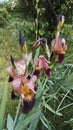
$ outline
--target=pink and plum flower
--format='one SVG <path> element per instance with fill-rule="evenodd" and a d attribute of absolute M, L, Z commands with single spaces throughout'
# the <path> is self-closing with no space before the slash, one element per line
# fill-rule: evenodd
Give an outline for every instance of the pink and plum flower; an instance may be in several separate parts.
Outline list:
<path fill-rule="evenodd" d="M 35 75 L 33 75 L 30 80 L 27 80 L 26 83 L 24 79 L 23 83 L 22 92 L 21 93 L 23 100 L 29 100 L 29 102 L 32 98 L 32 96 L 33 98 L 36 93 L 35 88 L 35 83 L 37 79 L 37 76 Z"/>
<path fill-rule="evenodd" d="M 50 74 L 50 67 L 49 66 L 50 62 L 44 57 L 46 56 L 40 55 L 42 56 L 38 56 L 40 57 L 36 59 L 38 60 L 35 61 L 35 66 L 36 70 L 34 74 L 36 73 L 37 76 L 43 68 L 44 70 L 45 68 L 45 72 L 49 78 Z"/>
<path fill-rule="evenodd" d="M 37 76 L 35 75 L 31 76 L 27 76 L 27 78 L 24 74 L 24 70 L 25 68 L 24 63 L 23 65 L 21 61 L 11 61 L 13 62 L 12 65 L 13 66 L 8 67 L 7 70 L 11 78 L 12 78 L 11 83 L 12 87 L 12 91 L 11 96 L 13 97 L 11 97 L 12 99 L 16 98 L 16 93 L 20 95 L 21 95 L 23 102 L 23 113 L 26 114 L 32 109 L 34 105 L 36 100 L 35 97 L 37 89 L 36 84 L 35 86 L 36 79 L 37 81 Z"/>
<path fill-rule="evenodd" d="M 62 63 L 62 62 L 64 58 L 64 56 L 67 50 L 67 47 L 66 42 L 64 38 L 56 38 L 58 39 L 53 39 L 51 43 L 53 51 L 54 52 L 58 55 L 58 62 L 61 63 Z"/>
<path fill-rule="evenodd" d="M 26 83 L 24 79 L 23 84 L 21 95 L 23 100 L 23 110 L 22 110 L 24 114 L 26 114 L 32 109 L 34 105 L 36 100 L 35 97 L 37 89 L 37 87 L 35 85 L 36 79 L 37 81 L 37 76 L 35 75 L 33 75 L 29 81 L 28 79 Z"/>
<path fill-rule="evenodd" d="M 28 114 L 29 110 L 30 112 L 33 107 L 34 107 L 36 99 L 35 98 L 34 96 L 32 99 L 33 100 L 28 101 L 30 100 L 25 101 L 24 99 L 23 104 L 22 112 L 25 114 Z"/>

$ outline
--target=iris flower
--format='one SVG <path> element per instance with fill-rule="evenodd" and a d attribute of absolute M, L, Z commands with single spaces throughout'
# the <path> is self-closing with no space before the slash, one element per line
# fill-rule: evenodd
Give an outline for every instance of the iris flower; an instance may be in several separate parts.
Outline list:
<path fill-rule="evenodd" d="M 12 89 L 12 93 L 11 94 L 13 100 L 16 96 L 16 93 L 20 95 L 21 95 L 23 102 L 23 113 L 27 114 L 32 108 L 34 105 L 36 100 L 35 97 L 37 88 L 35 84 L 36 80 L 37 80 L 37 76 L 35 75 L 31 76 L 33 77 L 29 76 L 25 76 L 24 74 L 26 66 L 24 62 L 23 61 L 23 60 L 16 61 L 12 56 L 11 58 L 12 66 L 8 67 L 7 70 L 10 76 L 11 80 Z"/>
<path fill-rule="evenodd" d="M 37 81 L 37 76 L 35 75 L 33 75 L 30 80 L 29 79 L 26 83 L 24 79 L 23 84 L 21 95 L 23 100 L 23 110 L 22 110 L 24 114 L 27 114 L 33 107 L 35 103 L 36 99 L 35 98 L 36 92 L 37 88 L 36 90 L 37 87 L 35 85 L 36 79 Z"/>
<path fill-rule="evenodd" d="M 14 90 L 15 93 L 16 91 L 19 95 L 21 93 L 22 83 L 23 79 L 25 79 L 24 72 L 25 74 L 26 65 L 23 60 L 15 60 L 11 55 L 11 60 L 12 66 L 9 66 L 7 69 L 8 72 L 10 77 L 9 78 L 9 82 L 11 82 L 13 91 L 12 90 L 12 94 Z"/>
<path fill-rule="evenodd" d="M 45 72 L 49 78 L 50 74 L 50 67 L 49 66 L 50 62 L 45 58 L 46 57 L 42 55 L 40 56 L 39 57 L 35 62 L 35 65 L 36 71 L 40 72 L 41 69 L 45 69 Z"/>
<path fill-rule="evenodd" d="M 62 62 L 64 58 L 64 56 L 67 50 L 67 46 L 64 38 L 60 39 L 62 38 L 57 38 L 59 39 L 53 39 L 51 43 L 53 51 L 54 53 L 55 51 L 58 56 L 58 62 L 61 63 L 62 63 Z"/>
<path fill-rule="evenodd" d="M 34 95 L 36 94 L 35 87 L 35 81 L 37 80 L 37 76 L 35 75 L 33 75 L 30 80 L 29 80 L 25 83 L 24 84 L 25 80 L 23 81 L 22 94 L 22 98 L 25 100 L 31 100 Z"/>

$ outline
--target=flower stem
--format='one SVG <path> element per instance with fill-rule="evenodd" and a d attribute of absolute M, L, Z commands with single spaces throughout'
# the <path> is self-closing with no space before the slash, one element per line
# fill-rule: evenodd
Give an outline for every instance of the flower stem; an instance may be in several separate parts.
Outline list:
<path fill-rule="evenodd" d="M 21 96 L 20 96 L 18 104 L 16 113 L 14 121 L 14 127 L 15 127 L 17 120 L 20 108 L 21 100 Z"/>

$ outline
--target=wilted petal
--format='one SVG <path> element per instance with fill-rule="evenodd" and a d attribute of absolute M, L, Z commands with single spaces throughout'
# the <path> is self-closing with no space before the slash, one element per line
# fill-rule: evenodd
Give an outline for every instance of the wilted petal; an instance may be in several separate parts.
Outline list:
<path fill-rule="evenodd" d="M 34 105 L 36 100 L 35 99 L 33 96 L 32 100 L 28 101 L 29 100 L 23 101 L 23 106 L 24 104 L 22 111 L 25 115 L 26 114 L 32 109 Z"/>

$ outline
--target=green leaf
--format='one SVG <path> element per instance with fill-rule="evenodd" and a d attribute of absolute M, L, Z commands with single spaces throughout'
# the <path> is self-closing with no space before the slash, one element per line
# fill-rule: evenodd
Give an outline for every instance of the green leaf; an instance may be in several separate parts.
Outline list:
<path fill-rule="evenodd" d="M 35 119 L 38 119 L 40 117 L 41 113 L 41 111 L 36 112 L 34 113 L 24 120 L 17 125 L 16 126 L 14 130 L 24 130 L 26 126 L 30 123 L 32 122 L 30 121 L 35 121 Z"/>
<path fill-rule="evenodd" d="M 55 111 L 52 107 L 47 104 L 45 104 L 44 107 L 46 108 L 54 114 L 60 116 L 61 116 L 63 115 L 59 112 Z"/>
<path fill-rule="evenodd" d="M 33 121 L 32 121 L 28 130 L 35 130 L 39 121 L 39 118 L 37 118 L 36 120 L 35 118 L 35 122 Z"/>
<path fill-rule="evenodd" d="M 45 117 L 43 114 L 42 117 L 40 119 L 42 123 L 48 130 L 52 130 L 51 126 L 50 126 L 49 122 Z"/>
<path fill-rule="evenodd" d="M 26 115 L 22 114 L 21 114 L 18 119 L 17 124 L 17 125 L 23 121 Z"/>
<path fill-rule="evenodd" d="M 4 122 L 4 117 L 6 105 L 7 99 L 8 87 L 8 85 L 5 85 L 3 95 L 2 101 L 0 107 L 0 130 L 3 130 Z"/>
<path fill-rule="evenodd" d="M 7 123 L 7 129 L 9 130 L 13 130 L 14 124 L 12 123 L 14 123 L 12 118 L 10 114 L 8 114 Z"/>

